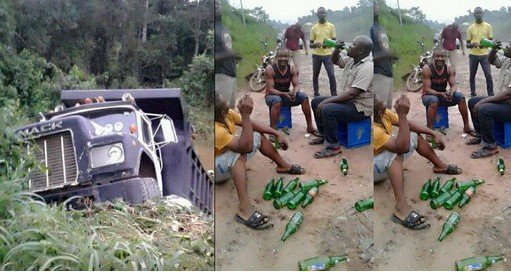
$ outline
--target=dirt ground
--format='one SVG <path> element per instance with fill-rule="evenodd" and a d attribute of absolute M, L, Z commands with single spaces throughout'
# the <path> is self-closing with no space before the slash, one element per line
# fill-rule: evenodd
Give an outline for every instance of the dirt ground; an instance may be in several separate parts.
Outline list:
<path fill-rule="evenodd" d="M 504 253 L 510 258 L 511 241 L 510 204 L 509 197 L 511 186 L 509 182 L 510 174 L 508 170 L 503 177 L 496 171 L 496 156 L 475 160 L 470 158 L 470 153 L 476 150 L 477 146 L 468 146 L 464 144 L 462 119 L 457 107 L 449 107 L 449 128 L 445 137 L 446 149 L 437 153 L 445 162 L 457 164 L 464 170 L 463 174 L 456 176 L 460 181 L 474 178 L 486 180 L 486 183 L 478 187 L 475 195 L 469 204 L 462 209 L 456 207 L 451 211 L 441 208 L 434 210 L 429 207 L 429 201 L 420 201 L 419 194 L 421 187 L 427 179 L 440 176 L 443 183 L 452 176 L 433 174 L 432 164 L 417 154 L 412 155 L 405 163 L 405 192 L 407 199 L 414 209 L 428 217 L 431 227 L 427 229 L 415 231 L 405 229 L 390 220 L 395 203 L 389 180 L 374 186 L 375 202 L 374 226 L 375 240 L 375 269 L 380 270 L 454 270 L 455 261 L 477 255 L 496 255 Z M 457 78 L 459 85 L 458 90 L 464 93 L 468 102 L 469 94 L 469 85 L 468 56 L 463 56 L 458 52 L 458 69 Z M 410 119 L 426 124 L 425 108 L 422 104 L 420 92 L 407 94 L 411 102 Z M 462 218 L 456 230 L 441 242 L 437 241 L 443 224 L 452 211 L 459 211 Z M 477 94 L 486 96 L 486 85 L 482 71 L 480 67 L 476 79 Z M 511 262 L 494 264 L 489 270 L 511 270 Z M 499 153 L 510 168 L 510 150 L 500 149 Z M 499 70 L 492 66 L 494 83 Z M 394 97 L 400 95 L 401 91 L 395 90 Z"/>
<path fill-rule="evenodd" d="M 373 196 L 372 167 L 372 150 L 370 146 L 353 149 L 343 149 L 342 156 L 318 160 L 311 155 L 321 147 L 307 145 L 305 118 L 300 107 L 293 107 L 292 112 L 293 127 L 289 136 L 290 148 L 279 153 L 288 161 L 302 165 L 308 172 L 300 177 L 302 181 L 318 178 L 328 179 L 329 183 L 320 187 L 319 194 L 311 205 L 304 209 L 299 207 L 295 212 L 286 208 L 277 210 L 272 206 L 272 202 L 262 200 L 262 194 L 266 183 L 272 178 L 281 177 L 275 171 L 275 164 L 259 153 L 248 162 L 248 190 L 250 199 L 259 211 L 270 216 L 275 227 L 262 231 L 254 231 L 234 221 L 238 200 L 232 180 L 216 186 L 216 230 L 216 247 L 216 270 L 296 270 L 298 261 L 321 255 L 335 255 L 348 254 L 350 262 L 336 265 L 333 270 L 373 270 L 373 239 L 372 234 L 373 210 L 359 213 L 352 208 L 356 200 Z M 269 124 L 269 112 L 264 100 L 264 93 L 251 93 L 255 106 L 252 118 L 259 122 Z M 302 211 L 306 217 L 299 230 L 285 242 L 281 242 L 280 238 L 288 221 L 296 211 Z M 303 90 L 312 98 L 312 73 L 311 56 L 306 56 L 302 51 L 302 71 L 300 75 Z M 329 94 L 328 78 L 323 67 L 320 76 L 320 94 Z M 339 169 L 339 161 L 343 156 L 347 158 L 350 168 L 347 176 L 342 175 Z M 237 93 L 238 97 L 248 92 L 246 87 Z M 296 176 L 285 175 L 286 182 Z M 342 71 L 336 67 L 337 79 Z"/>

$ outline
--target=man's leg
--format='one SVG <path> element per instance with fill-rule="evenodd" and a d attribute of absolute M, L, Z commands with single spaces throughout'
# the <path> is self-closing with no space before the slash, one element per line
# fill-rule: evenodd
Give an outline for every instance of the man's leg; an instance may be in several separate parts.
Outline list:
<path fill-rule="evenodd" d="M 481 66 L 485 76 L 486 80 L 487 90 L 488 96 L 492 96 L 494 95 L 493 86 L 493 82 L 491 73 L 491 69 L 490 64 L 488 59 L 488 55 L 484 55 L 486 56 L 480 56 L 480 60 Z"/>
<path fill-rule="evenodd" d="M 448 164 L 444 163 L 436 154 L 432 147 L 429 144 L 422 136 L 418 134 L 417 137 L 417 146 L 416 151 L 423 157 L 424 157 L 430 161 L 434 165 L 433 170 L 436 173 L 441 173 L 446 171 L 448 167 Z"/>
<path fill-rule="evenodd" d="M 448 55 L 449 62 L 453 71 L 456 71 L 456 52 L 455 50 L 453 51 L 447 51 Z"/>
<path fill-rule="evenodd" d="M 312 123 L 311 111 L 311 107 L 309 103 L 309 100 L 306 93 L 300 91 L 296 94 L 296 98 L 295 103 L 292 104 L 292 106 L 299 105 L 301 105 L 302 111 L 304 114 L 306 120 L 307 126 L 307 132 L 309 133 L 313 133 L 317 131 Z"/>
<path fill-rule="evenodd" d="M 299 74 L 300 70 L 299 54 L 299 50 L 295 51 L 291 51 L 291 54 L 294 67 L 295 67 Z"/>
<path fill-rule="evenodd" d="M 475 116 L 473 110 L 473 109 L 475 105 L 476 104 L 483 99 L 487 97 L 480 96 L 476 96 L 469 99 L 468 104 L 468 108 L 470 112 L 472 121 L 474 128 L 475 132 L 479 135 L 481 134 L 479 119 L 476 114 Z"/>
<path fill-rule="evenodd" d="M 313 87 L 314 97 L 319 96 L 319 86 L 318 79 L 321 67 L 321 62 L 322 64 L 321 57 L 321 56 L 313 54 L 312 56 L 313 72 Z"/>
<path fill-rule="evenodd" d="M 282 99 L 280 96 L 276 95 L 267 95 L 265 98 L 266 105 L 270 108 L 270 126 L 275 129 L 276 129 L 277 124 L 280 116 L 280 112 L 282 103 Z"/>
<path fill-rule="evenodd" d="M 487 103 L 480 106 L 478 112 L 478 116 L 480 124 L 481 135 L 483 146 L 490 148 L 496 146 L 494 134 L 494 128 L 495 122 L 506 122 L 511 121 L 511 105 L 506 103 Z"/>
<path fill-rule="evenodd" d="M 238 211 L 237 213 L 242 219 L 247 220 L 252 214 L 255 210 L 254 206 L 252 205 L 248 196 L 247 177 L 246 167 L 247 155 L 242 153 L 237 160 L 231 168 L 231 174 L 237 193 L 239 201 Z"/>
<path fill-rule="evenodd" d="M 473 133 L 469 123 L 468 116 L 468 110 L 466 101 L 462 93 L 460 92 L 456 92 L 452 98 L 453 103 L 456 103 L 461 114 L 464 126 L 464 130 L 462 130 L 466 133 Z"/>
<path fill-rule="evenodd" d="M 475 76 L 476 76 L 477 71 L 479 62 L 477 56 L 469 54 L 469 70 L 470 76 L 469 74 L 470 88 L 470 95 L 472 96 L 476 96 Z"/>
<path fill-rule="evenodd" d="M 337 89 L 335 76 L 334 67 L 330 56 L 323 56 L 323 62 L 329 78 L 330 87 L 330 91 L 332 96 L 336 96 L 337 94 Z"/>
<path fill-rule="evenodd" d="M 259 151 L 265 156 L 272 160 L 277 166 L 276 171 L 281 172 L 287 171 L 291 169 L 292 165 L 286 162 L 281 156 L 270 141 L 263 135 L 261 133 L 261 144 L 259 148 Z"/>
<path fill-rule="evenodd" d="M 427 111 L 427 126 L 428 128 L 433 129 L 433 124 L 436 118 L 437 111 L 440 100 L 436 95 L 423 95 L 422 98 L 423 105 L 426 107 Z"/>
<path fill-rule="evenodd" d="M 318 105 L 323 101 L 329 97 L 323 96 L 322 96 L 314 98 L 311 102 L 311 105 L 313 113 L 315 118 L 316 126 L 320 134 L 324 135 L 323 130 L 323 124 L 321 116 L 321 113 L 320 113 L 316 110 Z"/>
<path fill-rule="evenodd" d="M 388 171 L 389 177 L 390 182 L 393 190 L 396 203 L 396 210 L 395 214 L 399 219 L 404 220 L 408 215 L 412 211 L 406 200 L 404 189 L 404 181 L 403 164 L 404 158 L 403 154 L 398 154 L 397 156 L 391 164 Z"/>

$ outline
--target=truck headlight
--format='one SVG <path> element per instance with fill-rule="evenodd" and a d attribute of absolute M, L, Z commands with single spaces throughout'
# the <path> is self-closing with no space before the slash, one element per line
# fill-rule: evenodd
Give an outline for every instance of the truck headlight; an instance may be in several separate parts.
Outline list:
<path fill-rule="evenodd" d="M 122 143 L 117 143 L 115 144 L 108 145 L 97 147 L 91 148 L 90 152 L 91 158 L 91 166 L 94 168 L 120 163 L 124 162 L 125 158 L 124 151 Z"/>

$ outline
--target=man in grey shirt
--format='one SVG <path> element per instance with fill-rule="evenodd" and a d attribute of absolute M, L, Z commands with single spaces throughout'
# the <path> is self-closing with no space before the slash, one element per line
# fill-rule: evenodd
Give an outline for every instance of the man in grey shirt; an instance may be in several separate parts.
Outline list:
<path fill-rule="evenodd" d="M 340 121 L 348 122 L 359 121 L 372 115 L 373 107 L 373 87 L 372 82 L 374 74 L 373 68 L 373 63 L 369 56 L 371 52 L 373 44 L 369 37 L 363 35 L 356 37 L 353 41 L 353 45 L 348 50 L 347 57 L 340 56 L 340 49 L 338 48 L 332 53 L 332 62 L 344 69 L 340 82 L 340 94 L 332 97 L 328 97 L 322 96 L 314 98 L 311 103 L 320 137 L 312 139 L 308 144 L 313 145 L 325 144 L 325 148 L 313 154 L 315 158 L 324 158 L 333 156 L 342 152 L 339 144 L 339 140 L 337 136 L 337 128 Z"/>

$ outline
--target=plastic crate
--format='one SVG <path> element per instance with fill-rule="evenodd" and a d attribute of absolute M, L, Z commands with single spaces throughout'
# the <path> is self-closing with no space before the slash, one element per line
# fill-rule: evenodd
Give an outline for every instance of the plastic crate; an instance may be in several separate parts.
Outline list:
<path fill-rule="evenodd" d="M 340 122 L 338 125 L 338 137 L 341 145 L 347 148 L 354 148 L 363 146 L 367 145 L 371 143 L 371 120 L 369 117 L 360 121 L 348 122 Z"/>
<path fill-rule="evenodd" d="M 433 127 L 434 129 L 443 128 L 449 128 L 448 108 L 448 107 L 439 106 L 437 109 L 437 112 L 436 117 L 433 123 Z M 427 117 L 427 107 L 426 109 L 426 119 Z"/>
<path fill-rule="evenodd" d="M 504 123 L 496 122 L 495 121 L 494 132 L 495 139 L 497 143 L 497 144 L 503 148 L 510 148 L 511 146 L 511 122 Z"/>
<path fill-rule="evenodd" d="M 291 107 L 287 106 L 281 106 L 280 115 L 277 124 L 277 129 L 288 128 L 292 128 L 292 122 Z M 270 116 L 271 114 L 271 108 L 269 108 L 270 112 Z"/>

